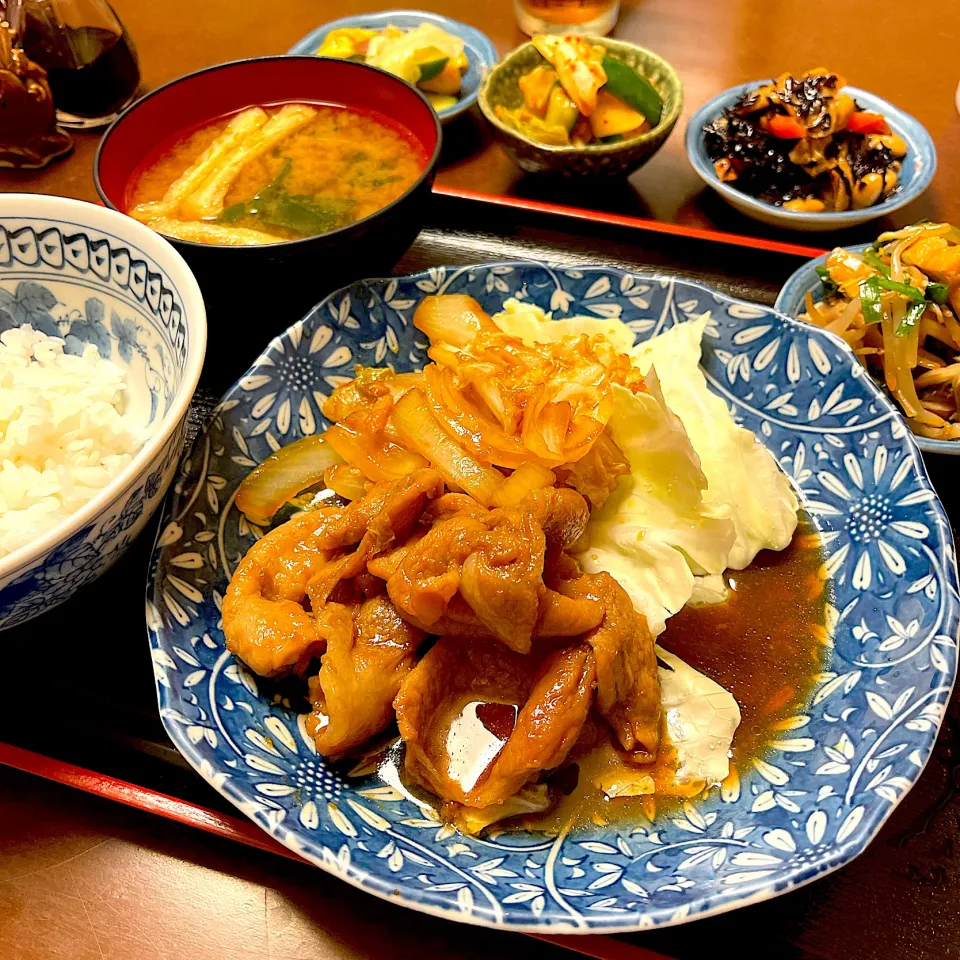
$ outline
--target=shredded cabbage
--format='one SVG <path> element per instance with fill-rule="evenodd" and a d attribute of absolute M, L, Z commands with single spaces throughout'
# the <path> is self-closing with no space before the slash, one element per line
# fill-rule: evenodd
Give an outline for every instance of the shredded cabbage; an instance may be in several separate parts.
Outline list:
<path fill-rule="evenodd" d="M 753 433 L 735 423 L 723 399 L 710 391 L 700 366 L 701 342 L 709 317 L 705 316 L 680 324 L 633 348 L 632 355 L 644 373 L 652 366 L 656 368 L 666 403 L 682 422 L 697 454 L 707 482 L 703 500 L 716 515 L 730 516 L 736 530 L 736 538 L 726 565 L 732 569 L 745 569 L 761 549 L 781 550 L 789 545 L 796 529 L 798 502 L 790 484 L 767 449 L 760 444 Z"/>

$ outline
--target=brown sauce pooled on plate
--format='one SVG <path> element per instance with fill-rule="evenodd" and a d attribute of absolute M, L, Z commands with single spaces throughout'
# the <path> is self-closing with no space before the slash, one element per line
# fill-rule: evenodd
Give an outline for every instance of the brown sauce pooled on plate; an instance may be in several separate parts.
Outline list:
<path fill-rule="evenodd" d="M 727 689 L 738 702 L 742 718 L 733 743 L 731 771 L 746 774 L 753 760 L 762 757 L 789 720 L 799 712 L 808 699 L 829 647 L 824 611 L 829 598 L 821 570 L 823 557 L 820 539 L 803 515 L 791 546 L 779 553 L 764 550 L 747 570 L 724 574 L 731 591 L 728 602 L 706 607 L 688 607 L 669 620 L 659 644 Z M 549 812 L 513 822 L 526 829 L 555 833 L 580 826 L 620 822 L 646 823 L 649 818 L 676 808 L 681 801 L 672 797 L 625 797 L 608 800 L 594 784 L 594 779 L 624 763 L 601 734 L 599 743 L 576 757 L 576 770 L 570 767 L 555 774 L 550 783 L 566 794 Z M 656 784 L 670 777 L 670 751 L 661 749 L 657 763 L 648 768 Z"/>

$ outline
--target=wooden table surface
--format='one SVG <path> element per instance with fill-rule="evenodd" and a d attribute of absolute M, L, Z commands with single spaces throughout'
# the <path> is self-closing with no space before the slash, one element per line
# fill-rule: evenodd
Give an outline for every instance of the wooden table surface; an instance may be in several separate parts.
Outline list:
<path fill-rule="evenodd" d="M 783 236 L 736 213 L 701 183 L 686 160 L 682 142 L 686 120 L 700 104 L 728 86 L 781 73 L 825 66 L 846 76 L 850 82 L 890 100 L 925 124 L 939 151 L 939 169 L 929 191 L 887 222 L 906 223 L 922 217 L 960 220 L 960 120 L 954 102 L 960 72 L 951 53 L 960 45 L 960 4 L 952 0 L 916 0 L 909 4 L 886 0 L 625 0 L 615 35 L 638 42 L 659 53 L 675 66 L 685 86 L 684 114 L 663 149 L 630 179 L 631 186 L 553 185 L 520 173 L 499 147 L 490 142 L 482 116 L 470 115 L 446 127 L 443 165 L 437 180 L 442 185 L 601 208 L 690 225 L 765 236 Z M 392 8 L 391 0 L 289 0 L 277 6 L 245 0 L 116 0 L 115 5 L 140 49 L 144 84 L 149 89 L 180 75 L 225 60 L 280 53 L 320 23 L 344 15 Z M 80 135 L 74 155 L 39 174 L 3 172 L 3 187 L 97 199 L 90 174 L 97 135 Z M 482 28 L 503 54 L 524 40 L 514 21 L 512 0 L 423 0 L 421 7 L 456 17 Z"/>
<path fill-rule="evenodd" d="M 296 863 L 193 830 L 0 766 L 0 956 L 5 960 L 365 960 L 425 958 L 436 960 L 479 960 L 498 955 L 522 955 L 527 960 L 560 960 L 574 955 L 558 947 L 520 935 L 467 927 L 383 903 L 306 864 Z"/>
<path fill-rule="evenodd" d="M 3 960 L 187 958 L 195 960 L 238 958 L 472 957 L 522 955 L 530 960 L 553 960 L 569 953 L 522 936 L 465 928 L 378 902 L 321 872 L 169 824 L 0 768 L 0 956 Z M 960 119 L 952 102 L 960 73 L 954 53 L 960 41 L 960 4 L 953 0 L 916 0 L 908 6 L 893 0 L 637 0 L 626 4 L 616 33 L 654 49 L 675 64 L 687 88 L 684 116 L 664 150 L 632 180 L 634 194 L 602 198 L 604 203 L 665 220 L 742 232 L 760 231 L 705 193 L 682 153 L 682 124 L 700 102 L 733 83 L 821 64 L 841 72 L 852 82 L 888 98 L 926 123 L 939 151 L 940 168 L 928 194 L 896 217 L 899 223 L 922 216 L 960 220 Z M 910 799 L 931 816 L 909 820 L 904 808 L 879 843 L 898 850 L 909 843 L 916 893 L 945 899 L 920 923 L 856 891 L 889 879 L 854 864 L 816 913 L 797 912 L 793 957 L 836 957 L 836 922 L 856 931 L 853 956 L 960 956 L 945 930 L 958 924 L 960 881 L 951 853 L 960 804 L 956 802 L 958 718 L 953 716 L 938 765 Z M 273 6 L 248 0 L 113 0 L 139 47 L 146 87 L 218 61 L 283 51 L 314 26 L 334 17 L 391 6 L 375 0 L 291 0 Z M 541 186 L 520 176 L 474 117 L 449 128 L 440 183 L 476 190 L 542 197 Z M 37 174 L 2 173 L 0 189 L 57 193 L 94 200 L 91 172 L 96 135 L 83 135 L 72 156 Z M 513 20 L 511 0 L 435 0 L 421 5 L 477 24 L 504 53 L 522 40 Z M 696 925 L 632 940 L 678 956 L 699 956 Z M 712 924 L 738 939 L 757 907 Z M 889 934 L 882 931 L 887 916 L 896 916 Z"/>

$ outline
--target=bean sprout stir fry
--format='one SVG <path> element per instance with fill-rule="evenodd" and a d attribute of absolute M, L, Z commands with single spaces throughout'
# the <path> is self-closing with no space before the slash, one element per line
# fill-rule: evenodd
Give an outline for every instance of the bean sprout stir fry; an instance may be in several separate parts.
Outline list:
<path fill-rule="evenodd" d="M 861 254 L 837 247 L 828 255 L 825 266 L 819 268 L 824 298 L 818 303 L 809 291 L 806 296 L 806 312 L 799 317 L 842 337 L 866 367 L 876 372 L 904 412 L 913 431 L 926 438 L 952 440 L 960 438 L 960 254 L 960 232 L 949 223 L 921 223 L 884 233 Z"/>

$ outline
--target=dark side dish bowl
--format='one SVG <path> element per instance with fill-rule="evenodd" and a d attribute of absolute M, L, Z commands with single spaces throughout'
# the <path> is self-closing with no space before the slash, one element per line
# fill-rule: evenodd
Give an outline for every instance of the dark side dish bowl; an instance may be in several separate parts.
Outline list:
<path fill-rule="evenodd" d="M 936 168 L 936 152 L 928 131 L 917 120 L 886 101 L 823 71 L 811 71 L 808 75 L 753 82 L 728 89 L 702 106 L 688 121 L 685 142 L 689 161 L 703 181 L 743 214 L 770 225 L 805 231 L 830 231 L 854 226 L 889 214 L 916 199 L 928 187 Z"/>
<path fill-rule="evenodd" d="M 520 81 L 546 62 L 532 41 L 525 43 L 509 54 L 491 71 L 480 91 L 478 103 L 496 138 L 521 169 L 529 173 L 550 174 L 570 178 L 627 176 L 647 162 L 660 148 L 672 132 L 682 109 L 683 87 L 677 73 L 669 63 L 650 51 L 631 43 L 604 37 L 587 37 L 591 44 L 602 46 L 608 55 L 627 66 L 646 81 L 658 94 L 662 105 L 655 125 L 635 135 L 609 142 L 549 144 L 525 134 L 503 118 L 524 104 Z"/>
<path fill-rule="evenodd" d="M 266 331 L 282 329 L 334 287 L 359 277 L 389 272 L 420 230 L 440 151 L 441 129 L 435 112 L 421 92 L 391 74 L 358 62 L 308 56 L 276 56 L 237 61 L 214 66 L 185 76 L 156 89 L 124 111 L 106 132 L 95 157 L 94 174 L 97 189 L 106 206 L 129 214 L 134 206 L 134 191 L 144 174 L 186 139 L 216 121 L 258 106 L 271 113 L 281 104 L 304 104 L 328 114 L 330 108 L 345 108 L 344 114 L 376 120 L 406 138 L 422 163 L 404 191 L 384 205 L 348 223 L 339 218 L 331 229 L 308 236 L 280 228 L 277 241 L 240 246 L 198 241 L 164 233 L 164 220 L 156 220 L 154 228 L 169 238 L 197 275 L 215 331 L 226 322 L 253 322 Z M 311 198 L 282 194 L 284 210 L 296 214 L 318 210 Z M 241 205 L 235 204 L 208 221 L 214 230 L 235 230 L 232 219 Z M 275 151 L 260 151 L 268 161 L 279 163 Z M 211 164 L 214 171 L 223 167 L 223 162 Z"/>

